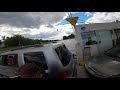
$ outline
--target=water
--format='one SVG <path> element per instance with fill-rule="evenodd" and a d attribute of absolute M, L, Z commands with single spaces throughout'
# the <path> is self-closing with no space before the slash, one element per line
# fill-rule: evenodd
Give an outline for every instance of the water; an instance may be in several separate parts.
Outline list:
<path fill-rule="evenodd" d="M 67 40 L 58 41 L 58 43 L 64 43 L 69 50 L 73 53 L 76 54 L 76 49 L 75 51 L 76 47 L 75 49 L 76 41 L 75 39 L 69 39 Z"/>

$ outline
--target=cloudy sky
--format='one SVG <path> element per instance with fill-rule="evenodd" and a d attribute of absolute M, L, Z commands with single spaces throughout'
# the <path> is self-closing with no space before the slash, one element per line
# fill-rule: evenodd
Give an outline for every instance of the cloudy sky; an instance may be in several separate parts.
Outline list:
<path fill-rule="evenodd" d="M 74 33 L 74 31 L 70 23 L 66 21 L 66 18 L 69 17 L 69 12 L 0 12 L 0 40 L 2 36 L 6 36 L 10 37 L 16 34 L 19 34 L 24 36 L 25 37 L 35 39 L 49 39 L 47 40 L 56 39 L 62 39 L 62 38 L 65 34 L 66 36 L 72 34 L 70 33 Z M 73 17 L 78 16 L 79 18 L 77 24 L 92 23 L 110 22 L 117 20 L 120 20 L 120 12 L 71 12 Z"/>

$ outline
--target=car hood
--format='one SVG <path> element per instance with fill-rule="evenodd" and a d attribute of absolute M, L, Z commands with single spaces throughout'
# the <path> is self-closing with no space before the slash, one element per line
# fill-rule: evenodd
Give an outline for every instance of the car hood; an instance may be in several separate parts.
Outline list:
<path fill-rule="evenodd" d="M 18 68 L 5 66 L 0 65 L 0 74 L 8 76 L 8 77 L 12 77 L 16 75 L 16 70 L 17 72 Z"/>
<path fill-rule="evenodd" d="M 89 67 L 93 69 L 95 71 L 101 73 L 102 76 L 107 77 L 114 75 L 116 75 L 120 74 L 120 59 L 118 58 L 114 58 L 104 55 L 102 55 L 98 57 L 91 57 L 88 62 L 87 65 L 89 65 Z"/>

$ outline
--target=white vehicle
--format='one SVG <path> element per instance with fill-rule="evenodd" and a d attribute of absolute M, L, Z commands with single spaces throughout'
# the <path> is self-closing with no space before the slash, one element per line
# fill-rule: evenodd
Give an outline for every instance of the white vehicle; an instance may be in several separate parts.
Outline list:
<path fill-rule="evenodd" d="M 0 76 L 7 77 L 14 77 L 15 75 L 15 73 L 18 68 L 26 63 L 30 63 L 33 62 L 41 66 L 42 66 L 42 67 L 45 71 L 48 74 L 49 78 L 57 78 L 62 77 L 60 78 L 69 77 L 76 77 L 77 75 L 76 63 L 74 58 L 74 54 L 73 54 L 66 48 L 65 44 L 61 43 L 63 44 L 53 45 L 49 45 L 38 47 L 33 46 L 31 47 L 15 50 L 10 51 L 6 52 L 0 54 Z M 16 64 L 17 65 L 12 66 L 8 66 L 6 62 L 7 61 L 7 57 L 11 57 L 10 56 L 14 57 Z"/>

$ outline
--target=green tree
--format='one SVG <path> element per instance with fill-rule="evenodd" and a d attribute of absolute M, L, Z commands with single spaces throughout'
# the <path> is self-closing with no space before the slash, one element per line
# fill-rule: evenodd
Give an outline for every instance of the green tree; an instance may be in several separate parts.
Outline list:
<path fill-rule="evenodd" d="M 20 35 L 15 35 L 12 37 L 7 37 L 4 41 L 5 46 L 22 46 L 22 45 L 24 41 L 24 37 Z"/>
<path fill-rule="evenodd" d="M 68 36 L 63 36 L 63 40 L 73 38 L 76 36 L 73 34 L 72 34 Z"/>
<path fill-rule="evenodd" d="M 2 36 L 2 37 L 3 42 L 6 38 L 5 36 Z"/>
<path fill-rule="evenodd" d="M 74 38 L 75 36 L 76 35 L 72 34 L 67 37 L 69 38 Z"/>
<path fill-rule="evenodd" d="M 50 40 L 34 39 L 36 40 L 32 39 L 26 38 L 21 35 L 15 35 L 11 37 L 6 37 L 4 40 L 5 47 L 6 46 L 22 46 L 29 45 L 38 44 L 50 42 Z"/>
<path fill-rule="evenodd" d="M 0 39 L 0 44 L 1 46 L 2 42 Z"/>
<path fill-rule="evenodd" d="M 63 40 L 67 39 L 67 36 L 63 36 Z"/>

